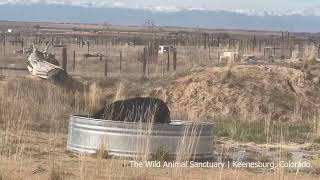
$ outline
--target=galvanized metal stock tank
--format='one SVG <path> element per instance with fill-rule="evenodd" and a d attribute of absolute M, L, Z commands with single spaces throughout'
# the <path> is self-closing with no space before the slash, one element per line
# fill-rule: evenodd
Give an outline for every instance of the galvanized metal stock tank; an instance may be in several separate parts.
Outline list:
<path fill-rule="evenodd" d="M 94 154 L 99 150 L 106 150 L 109 155 L 130 158 L 136 158 L 147 153 L 153 154 L 157 152 L 160 148 L 166 152 L 171 158 L 175 158 L 178 153 L 183 154 L 188 153 L 190 159 L 203 160 L 212 158 L 213 144 L 213 129 L 212 124 L 206 123 L 193 123 L 175 120 L 174 120 L 169 124 L 154 124 L 119 122 L 108 120 L 94 119 L 83 116 L 75 115 L 70 115 L 69 132 L 68 136 L 67 149 L 73 152 Z"/>

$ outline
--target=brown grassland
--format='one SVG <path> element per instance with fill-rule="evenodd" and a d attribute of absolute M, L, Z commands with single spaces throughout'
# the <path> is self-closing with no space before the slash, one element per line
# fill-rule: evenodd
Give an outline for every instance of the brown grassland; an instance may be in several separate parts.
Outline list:
<path fill-rule="evenodd" d="M 62 84 L 55 84 L 29 75 L 23 71 L 0 70 L 0 180 L 39 179 L 59 180 L 64 179 L 86 179 L 160 180 L 164 179 L 181 180 L 190 179 L 209 180 L 213 179 L 222 180 L 237 179 L 241 180 L 252 179 L 319 179 L 320 175 L 320 85 L 316 78 L 320 76 L 320 67 L 318 62 L 311 61 L 313 50 L 306 48 L 304 61 L 299 62 L 284 60 L 280 62 L 252 64 L 248 62 L 236 62 L 218 63 L 217 51 L 223 51 L 228 48 L 212 49 L 209 57 L 207 48 L 191 46 L 178 46 L 178 70 L 162 73 L 166 60 L 165 54 L 160 56 L 157 64 L 150 64 L 149 69 L 150 73 L 148 78 L 142 77 L 142 64 L 137 61 L 138 53 L 144 47 L 123 45 L 92 46 L 90 51 L 103 53 L 108 61 L 108 76 L 104 78 L 104 61 L 93 58 L 86 63 L 83 62 L 82 54 L 86 53 L 86 47 L 78 47 L 70 45 L 68 49 L 68 66 L 69 78 Z M 278 167 L 274 169 L 266 168 L 146 168 L 131 168 L 127 159 L 114 159 L 101 152 L 90 156 L 68 152 L 66 148 L 69 114 L 90 113 L 101 107 L 104 103 L 136 96 L 151 96 L 160 98 L 167 102 L 174 118 L 195 121 L 206 121 L 214 123 L 214 154 L 218 161 L 225 162 L 238 154 L 246 156 L 248 161 L 274 162 L 299 160 L 311 162 L 312 168 L 292 168 Z M 8 46 L 6 56 L 0 56 L 0 66 L 25 68 L 25 56 L 11 53 L 18 47 Z M 76 69 L 72 70 L 71 63 L 73 49 L 77 52 Z M 119 72 L 119 50 L 123 53 L 122 73 Z M 61 48 L 51 49 L 56 55 L 57 59 L 61 60 Z M 249 52 L 262 56 L 261 52 Z M 308 66 L 307 70 L 303 67 Z"/>

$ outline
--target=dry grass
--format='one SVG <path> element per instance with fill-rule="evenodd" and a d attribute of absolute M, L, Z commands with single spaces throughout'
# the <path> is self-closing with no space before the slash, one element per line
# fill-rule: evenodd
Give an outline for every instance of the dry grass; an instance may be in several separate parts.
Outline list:
<path fill-rule="evenodd" d="M 23 78 L 21 79 L 10 79 L 2 88 L 2 92 L 3 96 L 0 97 L 0 157 L 5 161 L 11 161 L 18 164 L 26 159 L 31 150 L 28 143 L 30 132 L 34 131 L 47 133 L 49 136 L 47 147 L 50 149 L 49 154 L 49 162 L 54 161 L 55 152 L 58 141 L 57 137 L 59 133 L 67 133 L 67 120 L 70 113 L 85 111 L 84 107 L 89 107 L 89 105 L 84 105 L 85 96 L 79 96 L 80 92 L 71 91 L 67 88 L 60 87 L 41 80 L 35 80 L 27 78 Z M 57 171 L 54 167 L 50 174 L 50 179 L 62 179 Z M 21 173 L 22 166 L 12 167 Z"/>
<path fill-rule="evenodd" d="M 0 110 L 1 114 L 0 120 L 2 126 L 6 129 L 16 130 L 23 129 L 35 129 L 41 131 L 48 131 L 57 132 L 62 130 L 66 130 L 68 113 L 78 110 L 82 107 L 84 107 L 80 99 L 76 95 L 80 92 L 70 92 L 69 90 L 56 86 L 44 81 L 41 81 L 25 78 L 21 80 L 13 80 L 8 82 L 7 86 L 3 91 L 3 95 L 0 102 L 1 106 Z"/>
<path fill-rule="evenodd" d="M 317 58 L 317 52 L 316 48 L 314 44 L 310 44 L 312 45 L 305 45 L 303 57 L 304 61 L 304 65 L 311 64 L 309 63 L 314 63 Z"/>
<path fill-rule="evenodd" d="M 47 171 L 43 170 L 46 175 L 47 179 L 55 180 L 68 178 L 75 179 L 131 179 L 135 180 L 144 179 L 170 179 L 174 180 L 179 179 L 225 179 L 230 178 L 230 173 L 235 177 L 242 179 L 254 179 L 255 176 L 245 171 L 233 170 L 213 170 L 209 169 L 205 170 L 197 169 L 179 168 L 167 169 L 163 168 L 158 170 L 145 168 L 139 169 L 122 166 L 128 162 L 123 159 L 118 160 L 112 159 L 105 159 L 107 152 L 102 151 L 94 158 L 82 155 L 77 158 L 66 156 L 64 149 L 60 147 L 66 145 L 59 140 L 61 131 L 65 137 L 67 121 L 67 115 L 71 112 L 90 110 L 92 108 L 82 109 L 80 107 L 93 107 L 97 102 L 101 88 L 97 85 L 91 85 L 86 93 L 78 92 L 77 98 L 82 96 L 83 100 L 74 102 L 75 93 L 54 85 L 48 84 L 42 81 L 36 81 L 28 79 L 23 79 L 23 81 L 12 81 L 3 89 L 6 96 L 1 98 L 2 107 L 1 109 L 1 158 L 6 161 L 16 165 L 10 166 L 0 167 L 2 178 L 9 179 L 20 179 L 18 178 L 11 178 L 6 172 L 15 172 L 15 177 L 26 177 L 23 172 L 28 168 L 23 165 L 30 157 L 31 152 L 29 148 L 30 140 L 30 130 L 35 131 L 39 131 L 34 126 L 42 123 L 40 131 L 45 132 L 49 136 L 43 137 L 45 142 L 42 147 L 50 149 L 49 153 L 43 161 L 45 167 L 40 169 L 48 169 Z M 184 136 L 177 150 L 178 155 L 175 161 L 183 161 L 191 158 L 192 149 L 197 145 L 197 137 Z M 138 149 L 147 156 L 135 160 L 149 160 L 150 156 L 148 140 L 151 136 L 144 135 Z M 273 177 L 288 177 L 285 173 L 281 171 L 276 173 L 272 173 L 264 179 L 273 179 Z M 192 122 L 185 132 L 191 131 L 193 135 L 197 126 Z M 190 120 L 196 120 L 200 117 L 195 113 L 189 115 Z M 47 117 L 47 120 L 38 119 L 35 117 Z M 202 172 L 209 175 L 204 176 L 198 175 Z M 147 132 L 151 133 L 152 127 L 151 125 Z M 31 173 L 30 180 L 35 177 Z M 36 158 L 32 154 L 31 159 Z M 40 159 L 35 159 L 31 161 L 37 161 Z M 127 94 L 122 94 L 122 96 L 127 96 Z M 266 120 L 266 124 L 271 123 Z M 269 127 L 266 127 L 266 133 Z M 101 149 L 107 148 L 102 146 Z M 215 176 L 218 172 L 219 176 Z"/>
<path fill-rule="evenodd" d="M 49 175 L 49 180 L 62 180 L 63 178 L 61 175 L 61 174 L 60 170 L 54 167 L 52 167 L 52 168 Z"/>
<path fill-rule="evenodd" d="M 66 153 L 65 144 L 67 134 L 68 116 L 72 113 L 92 112 L 103 103 L 111 100 L 104 97 L 104 89 L 97 83 L 84 83 L 80 89 L 60 87 L 46 82 L 28 78 L 6 80 L 6 85 L 0 89 L 2 96 L 0 96 L 0 161 L 15 164 L 11 166 L 0 163 L 0 179 L 50 179 L 54 180 L 63 179 L 124 179 L 136 180 L 163 179 L 181 180 L 188 179 L 255 179 L 259 178 L 268 179 L 288 179 L 292 178 L 301 179 L 316 179 L 316 177 L 295 175 L 290 174 L 284 169 L 259 174 L 237 169 L 200 169 L 178 168 L 168 169 L 164 168 L 158 169 L 149 169 L 145 168 L 139 169 L 127 167 L 128 160 L 122 159 L 110 159 L 102 141 L 100 150 L 95 158 L 82 155 L 74 156 Z M 278 121 L 274 121 L 271 113 L 263 113 L 263 107 L 254 101 L 251 107 L 257 107 L 252 114 L 248 113 L 247 118 L 240 118 L 233 121 L 229 124 L 223 124 L 222 128 L 229 133 L 228 140 L 256 142 L 257 140 L 268 145 L 276 142 L 279 148 L 277 157 L 281 160 L 283 148 L 293 139 L 288 138 L 298 129 L 304 129 L 303 123 L 296 126 L 292 129 L 290 123 L 282 123 Z M 142 74 L 141 64 L 137 63 L 137 52 L 141 50 L 141 47 L 132 48 L 117 46 L 98 47 L 91 48 L 99 52 L 104 52 L 110 60 L 110 75 L 118 75 L 118 52 L 122 49 L 124 61 L 122 77 L 134 75 L 138 77 Z M 194 66 L 212 65 L 217 58 L 217 52 L 221 49 L 212 49 L 211 54 L 212 59 L 208 59 L 208 49 L 197 47 L 190 46 L 186 47 L 178 47 L 178 72 Z M 76 71 L 69 70 L 76 75 L 80 73 L 84 76 L 103 76 L 103 63 L 96 59 L 92 59 L 88 64 L 84 64 L 80 55 L 85 52 L 84 48 L 75 48 L 77 52 L 77 66 Z M 176 162 L 183 161 L 191 158 L 192 150 L 197 145 L 197 137 L 184 136 L 177 150 Z M 320 136 L 320 124 L 319 115 L 314 113 L 311 120 L 305 120 L 310 124 L 311 130 L 307 129 L 301 136 L 300 131 L 295 135 L 303 137 L 304 140 L 312 134 L 315 138 Z M 236 85 L 240 82 L 248 82 L 241 76 L 237 76 L 234 62 L 229 62 L 225 70 L 225 79 L 230 81 L 228 85 Z M 119 100 L 132 96 L 129 91 L 132 86 L 125 81 L 121 81 L 112 93 L 113 100 Z M 141 144 L 137 144 L 137 148 L 144 156 L 135 160 L 141 161 L 150 159 L 150 136 L 141 134 Z M 205 109 L 189 108 L 183 118 L 193 121 L 200 120 Z M 298 100 L 292 118 L 296 119 L 293 123 L 304 120 L 301 111 L 303 106 Z M 40 163 L 45 170 L 42 176 L 34 175 L 27 170 L 33 170 Z M 150 68 L 157 76 L 161 74 L 161 64 L 152 64 Z M 192 122 L 185 132 L 191 131 L 194 136 L 197 126 Z M 310 47 L 305 58 L 307 63 L 312 57 L 312 47 Z M 248 71 L 248 80 L 254 76 L 261 76 L 256 72 Z M 263 106 L 274 108 L 267 101 L 263 101 Z M 158 158 L 165 154 L 164 150 L 159 150 Z M 152 130 L 151 124 L 147 130 L 150 135 Z M 68 50 L 70 60 L 71 58 L 71 50 Z M 224 153 L 233 152 L 231 148 Z M 248 122 L 249 118 L 253 118 L 252 122 Z M 194 101 L 191 97 L 187 102 Z M 199 103 L 209 103 L 200 100 Z M 144 83 L 139 81 L 137 86 Z M 220 83 L 223 76 L 219 76 Z M 260 159 L 269 159 L 264 156 Z M 186 85 L 179 88 L 185 89 Z M 164 84 L 169 80 L 165 79 Z M 234 104 L 234 109 L 238 108 Z M 261 124 L 256 123 L 261 120 Z"/>
<path fill-rule="evenodd" d="M 231 77 L 232 73 L 231 71 L 232 71 L 233 62 L 233 58 L 229 58 L 228 61 L 226 68 L 227 66 L 227 68 L 224 75 L 223 75 L 222 79 L 222 83 L 223 83 L 229 79 Z"/>

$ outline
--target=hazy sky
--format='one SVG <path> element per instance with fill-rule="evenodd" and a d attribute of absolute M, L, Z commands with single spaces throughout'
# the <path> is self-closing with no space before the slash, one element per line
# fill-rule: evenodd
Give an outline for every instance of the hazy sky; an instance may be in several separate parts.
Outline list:
<path fill-rule="evenodd" d="M 290 10 L 296 10 L 310 8 L 320 6 L 320 0 L 76 0 L 78 1 L 72 0 L 0 0 L 1 4 L 10 2 L 11 3 L 24 2 L 22 3 L 39 2 L 45 2 L 49 3 L 52 2 L 56 3 L 73 4 L 93 4 L 103 6 L 112 6 L 135 7 L 154 7 L 158 6 L 165 7 L 175 7 L 194 8 L 215 9 L 232 10 L 247 9 L 276 11 L 280 12 Z"/>

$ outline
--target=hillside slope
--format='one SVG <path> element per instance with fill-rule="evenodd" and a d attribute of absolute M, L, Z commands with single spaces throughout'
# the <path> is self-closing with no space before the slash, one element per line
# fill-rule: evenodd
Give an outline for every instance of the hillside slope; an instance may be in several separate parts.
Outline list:
<path fill-rule="evenodd" d="M 173 111 L 185 112 L 206 119 L 211 119 L 217 117 L 226 117 L 228 116 L 249 119 L 256 119 L 268 115 L 274 120 L 287 120 L 309 118 L 316 114 L 320 104 L 320 95 L 319 86 L 310 75 L 306 75 L 303 71 L 291 68 L 271 65 L 238 65 L 233 67 L 229 74 L 227 67 L 216 67 L 200 69 L 194 69 L 184 75 L 178 77 L 170 84 L 164 87 L 159 87 L 152 90 L 148 95 L 156 96 L 161 98 L 168 102 Z"/>

